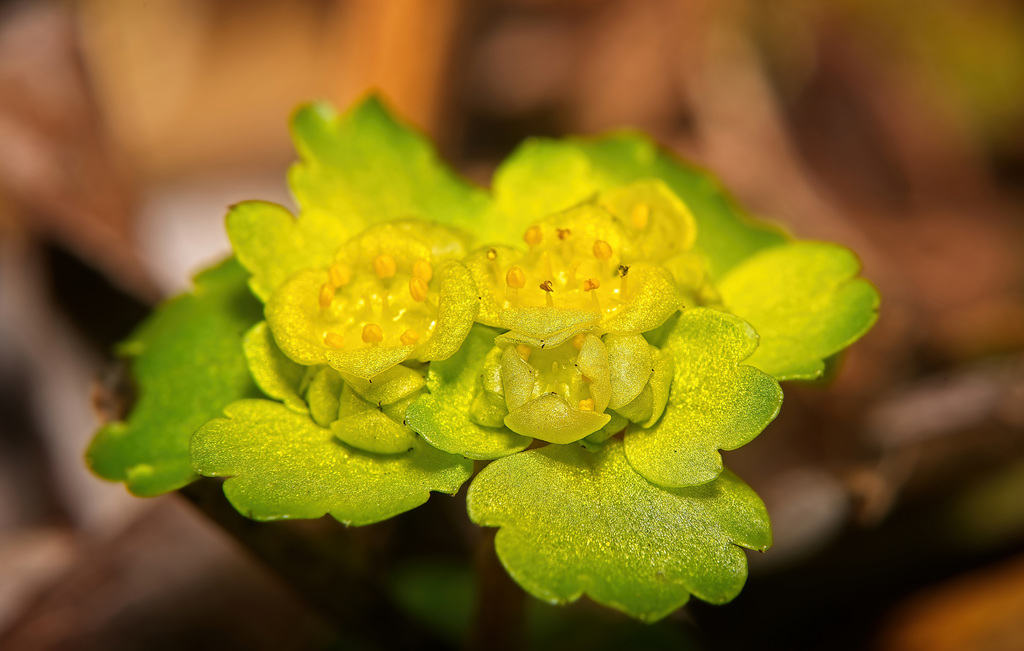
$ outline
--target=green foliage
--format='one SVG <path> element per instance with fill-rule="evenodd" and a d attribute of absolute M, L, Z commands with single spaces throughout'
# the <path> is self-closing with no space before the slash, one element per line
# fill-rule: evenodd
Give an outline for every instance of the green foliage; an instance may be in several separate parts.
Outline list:
<path fill-rule="evenodd" d="M 224 493 L 237 510 L 256 520 L 332 516 L 352 526 L 378 522 L 423 504 L 432 492 L 455 493 L 472 475 L 473 461 L 491 461 L 469 487 L 469 516 L 478 524 L 500 527 L 496 549 L 511 574 L 528 591 L 549 602 L 567 603 L 583 595 L 649 622 L 664 616 L 693 596 L 719 604 L 737 595 L 746 577 L 744 547 L 763 549 L 771 543 L 767 515 L 755 493 L 723 467 L 719 450 L 737 448 L 756 437 L 779 412 L 782 396 L 778 380 L 816 378 L 828 359 L 866 332 L 876 317 L 878 293 L 857 275 L 860 267 L 851 252 L 834 245 L 789 241 L 779 230 L 751 221 L 708 175 L 670 157 L 641 135 L 625 133 L 591 140 L 531 140 L 518 149 L 496 172 L 492 193 L 470 186 L 441 164 L 428 141 L 393 118 L 373 97 L 340 116 L 320 104 L 299 109 L 292 125 L 300 159 L 288 176 L 302 213 L 263 202 L 239 203 L 228 212 L 227 228 L 237 258 L 198 277 L 195 292 L 162 306 L 127 344 L 141 395 L 128 421 L 101 428 L 88 451 L 95 472 L 144 496 L 174 490 L 200 475 L 225 478 Z"/>
<path fill-rule="evenodd" d="M 220 413 L 221 409 L 232 401 L 258 395 L 243 354 L 242 335 L 259 319 L 260 305 L 246 290 L 246 273 L 233 259 L 197 275 L 193 293 L 180 296 L 161 306 L 120 348 L 121 354 L 131 359 L 138 393 L 137 401 L 127 421 L 110 423 L 99 430 L 86 453 L 87 462 L 94 472 L 106 479 L 124 482 L 132 493 L 141 496 L 154 496 L 182 487 L 195 479 L 188 453 L 189 438 L 194 430 Z"/>
<path fill-rule="evenodd" d="M 570 603 L 585 594 L 593 600 L 647 621 L 656 621 L 685 603 L 691 593 L 714 604 L 729 601 L 741 590 L 746 574 L 746 556 L 736 545 L 763 550 L 771 544 L 767 513 L 756 494 L 731 473 L 723 473 L 713 483 L 687 488 L 663 488 L 650 483 L 632 469 L 619 442 L 611 442 L 595 455 L 573 446 L 550 446 L 497 460 L 481 472 L 470 489 L 467 502 L 470 518 L 479 525 L 500 527 L 495 543 L 499 557 L 514 579 L 535 597 L 555 603 Z"/>
<path fill-rule="evenodd" d="M 232 403 L 225 410 L 226 418 L 214 419 L 198 430 L 192 439 L 191 452 L 197 472 L 208 476 L 225 477 L 224 491 L 229 501 L 241 512 L 254 519 L 318 518 L 328 513 L 345 524 L 363 525 L 384 520 L 424 503 L 432 490 L 453 494 L 472 472 L 471 463 L 420 443 L 406 454 L 377 456 L 358 452 L 338 442 L 330 431 L 316 425 L 308 416 L 295 413 L 279 403 L 263 400 L 243 400 Z"/>

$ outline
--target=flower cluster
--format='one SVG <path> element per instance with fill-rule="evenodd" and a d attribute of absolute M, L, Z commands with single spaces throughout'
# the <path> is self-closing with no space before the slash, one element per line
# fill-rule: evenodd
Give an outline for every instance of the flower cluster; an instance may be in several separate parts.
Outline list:
<path fill-rule="evenodd" d="M 235 205 L 226 222 L 236 257 L 197 277 L 195 292 L 165 305 L 125 346 L 143 390 L 127 423 L 110 423 L 97 434 L 88 456 L 94 470 L 144 496 L 172 490 L 199 476 L 225 477 L 224 494 L 244 515 L 261 520 L 331 516 L 353 526 L 381 521 L 422 504 L 432 491 L 454 493 L 472 476 L 473 460 L 490 460 L 468 488 L 468 510 L 474 523 L 499 527 L 497 553 L 514 579 L 535 596 L 554 602 L 570 602 L 582 595 L 650 621 L 677 609 L 691 594 L 715 603 L 736 596 L 746 576 L 742 547 L 764 549 L 771 543 L 767 514 L 755 493 L 723 467 L 719 450 L 737 448 L 754 438 L 777 414 L 783 398 L 778 381 L 821 376 L 827 360 L 865 332 L 875 320 L 878 298 L 852 254 L 837 245 L 793 241 L 776 229 L 749 221 L 707 176 L 672 159 L 638 135 L 619 135 L 593 141 L 531 141 L 499 169 L 491 193 L 467 185 L 440 164 L 427 141 L 398 123 L 372 98 L 341 117 L 318 105 L 298 111 L 293 126 L 301 159 L 289 177 L 302 214 L 260 201 Z"/>

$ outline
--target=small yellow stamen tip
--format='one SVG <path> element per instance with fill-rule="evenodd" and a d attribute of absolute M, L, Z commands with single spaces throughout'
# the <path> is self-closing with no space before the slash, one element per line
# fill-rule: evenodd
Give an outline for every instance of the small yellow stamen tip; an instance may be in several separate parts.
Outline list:
<path fill-rule="evenodd" d="M 524 287 L 526 282 L 525 272 L 519 267 L 514 266 L 508 269 L 506 276 L 506 282 L 509 287 L 520 289 Z"/>
<path fill-rule="evenodd" d="M 573 339 L 572 344 L 577 350 L 581 350 L 586 339 L 587 334 L 581 333 L 576 335 Z"/>
<path fill-rule="evenodd" d="M 416 344 L 419 340 L 420 336 L 416 331 L 410 329 L 407 330 L 401 335 L 400 340 L 402 344 L 407 346 Z"/>
<path fill-rule="evenodd" d="M 532 247 L 540 244 L 543 238 L 542 232 L 539 226 L 532 226 L 524 233 L 524 239 L 526 243 Z"/>
<path fill-rule="evenodd" d="M 580 400 L 578 406 L 580 411 L 591 411 L 591 412 L 595 410 L 595 402 L 591 397 L 590 399 Z"/>
<path fill-rule="evenodd" d="M 409 288 L 410 293 L 414 301 L 418 302 L 422 302 L 426 299 L 428 292 L 428 285 L 422 278 L 415 276 L 410 279 Z"/>
<path fill-rule="evenodd" d="M 638 203 L 633 209 L 631 213 L 631 222 L 634 227 L 641 230 L 646 228 L 649 223 L 650 215 L 650 209 L 648 205 L 643 203 Z"/>
<path fill-rule="evenodd" d="M 380 343 L 384 338 L 382 330 L 379 325 L 372 323 L 368 323 L 363 328 L 361 337 L 363 342 L 368 343 Z"/>
<path fill-rule="evenodd" d="M 521 345 L 517 345 L 516 349 L 520 356 L 524 361 L 529 361 L 532 352 L 532 348 L 524 344 L 519 344 Z"/>
<path fill-rule="evenodd" d="M 567 228 L 563 229 L 564 228 L 556 228 L 558 240 L 564 240 L 571 236 L 571 230 Z"/>
<path fill-rule="evenodd" d="M 593 246 L 593 252 L 596 258 L 603 260 L 607 260 L 611 258 L 612 254 L 612 249 L 608 242 L 601 240 L 596 240 Z"/>
<path fill-rule="evenodd" d="M 344 337 L 340 334 L 332 332 L 327 332 L 324 337 L 324 344 L 329 347 L 339 349 L 344 348 Z"/>
<path fill-rule="evenodd" d="M 600 280 L 596 278 L 590 278 L 585 280 L 583 284 L 583 291 L 588 292 L 593 291 L 601 286 Z"/>
<path fill-rule="evenodd" d="M 427 260 L 421 259 L 414 261 L 412 275 L 415 277 L 419 278 L 428 283 L 430 282 L 433 276 L 433 272 L 432 265 Z"/>
<path fill-rule="evenodd" d="M 330 267 L 329 271 L 331 283 L 337 287 L 342 287 L 348 284 L 351 279 L 351 273 L 348 267 L 340 263 L 335 263 Z"/>
<path fill-rule="evenodd" d="M 617 268 L 617 272 L 620 277 L 625 278 L 628 274 L 629 270 L 629 266 L 625 265 L 619 265 Z"/>
<path fill-rule="evenodd" d="M 336 288 L 332 283 L 324 283 L 321 287 L 319 293 L 319 304 L 321 309 L 325 309 L 329 307 L 333 300 Z"/>
<path fill-rule="evenodd" d="M 539 284 L 539 288 L 546 292 L 550 293 L 554 291 L 553 286 L 551 280 L 546 280 Z"/>
<path fill-rule="evenodd" d="M 486 256 L 488 260 L 495 260 L 497 257 L 497 253 L 496 249 L 492 248 L 487 251 Z"/>
<path fill-rule="evenodd" d="M 387 254 L 381 254 L 376 257 L 373 262 L 374 271 L 378 278 L 390 278 L 394 276 L 397 270 L 396 260 L 391 256 Z"/>

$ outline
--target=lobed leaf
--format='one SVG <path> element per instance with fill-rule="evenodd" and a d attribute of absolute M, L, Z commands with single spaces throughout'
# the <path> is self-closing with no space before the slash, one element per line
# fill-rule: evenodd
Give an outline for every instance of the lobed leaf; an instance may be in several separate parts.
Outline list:
<path fill-rule="evenodd" d="M 781 380 L 806 380 L 818 378 L 824 373 L 826 359 L 848 346 L 868 331 L 876 320 L 880 300 L 877 290 L 867 281 L 857 277 L 861 265 L 852 251 L 838 245 L 815 242 L 795 242 L 759 253 L 732 270 L 722 281 L 718 288 L 725 308 L 751 324 L 760 336 L 760 345 L 746 362 Z"/>
<path fill-rule="evenodd" d="M 749 325 L 735 316 L 706 308 L 694 308 L 684 312 L 675 323 L 664 344 L 674 359 L 674 374 L 667 404 L 662 419 L 647 429 L 627 430 L 625 441 L 626 454 L 637 471 L 652 482 L 665 486 L 689 486 L 711 481 L 721 473 L 723 466 L 719 449 L 731 450 L 750 442 L 775 418 L 781 406 L 782 391 L 774 378 L 752 367 L 739 364 L 757 348 L 757 335 Z"/>
<path fill-rule="evenodd" d="M 197 275 L 194 290 L 162 304 L 122 345 L 121 352 L 132 360 L 132 371 L 138 387 L 138 398 L 127 421 L 107 424 L 97 432 L 85 455 L 91 469 L 105 479 L 125 482 L 129 491 L 138 496 L 154 496 L 183 487 L 196 478 L 189 460 L 189 439 L 197 428 L 220 414 L 223 407 L 236 399 L 259 396 L 243 354 L 242 335 L 262 318 L 259 304 L 246 287 L 246 271 L 232 258 Z"/>
<path fill-rule="evenodd" d="M 213 420 L 196 432 L 191 445 L 192 463 L 199 474 L 212 477 L 227 477 L 224 486 L 225 497 L 242 513 L 256 520 L 318 518 L 328 514 L 347 525 L 363 525 L 387 519 L 425 503 L 431 491 L 453 494 L 472 473 L 472 462 L 442 452 L 417 440 L 412 451 L 397 455 L 372 455 L 359 452 L 338 442 L 330 430 L 320 427 L 307 416 L 290 410 L 282 404 L 264 400 L 242 400 L 231 404 L 224 410 L 227 417 Z"/>
<path fill-rule="evenodd" d="M 664 488 L 649 483 L 628 464 L 621 441 L 611 440 L 594 454 L 576 446 L 550 446 L 499 459 L 481 471 L 471 484 L 467 498 L 470 519 L 483 526 L 500 527 L 495 543 L 498 556 L 511 576 L 529 593 L 551 603 L 568 603 L 586 595 L 595 601 L 651 623 L 683 605 L 691 594 L 711 603 L 726 603 L 738 594 L 746 578 L 746 557 L 737 545 L 763 550 L 772 542 L 766 509 L 753 490 L 728 471 L 709 484 L 686 488 Z"/>

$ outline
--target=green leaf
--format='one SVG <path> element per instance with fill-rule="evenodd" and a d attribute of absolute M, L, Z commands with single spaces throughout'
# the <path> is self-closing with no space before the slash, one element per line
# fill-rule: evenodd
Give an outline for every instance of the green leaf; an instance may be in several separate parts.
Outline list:
<path fill-rule="evenodd" d="M 339 116 L 326 104 L 312 104 L 301 107 L 292 118 L 292 134 L 301 159 L 289 172 L 290 186 L 304 212 L 324 211 L 364 225 L 387 220 L 413 216 L 431 219 L 449 224 L 470 227 L 489 201 L 487 193 L 461 179 L 440 161 L 430 141 L 414 130 L 396 120 L 378 98 L 371 96 Z"/>
<path fill-rule="evenodd" d="M 481 392 L 485 358 L 494 346 L 494 339 L 499 331 L 475 324 L 459 350 L 447 360 L 431 362 L 427 382 L 428 393 L 422 395 L 406 412 L 406 423 L 432 445 L 443 451 L 473 459 L 493 459 L 517 452 L 529 446 L 531 439 L 518 435 L 504 427 L 483 427 L 470 420 L 470 413 L 475 397 Z"/>
<path fill-rule="evenodd" d="M 317 518 L 329 514 L 347 525 L 363 525 L 387 519 L 427 502 L 431 490 L 453 494 L 472 473 L 472 462 L 439 451 L 419 441 L 410 453 L 385 456 L 364 454 L 347 447 L 336 440 L 330 430 L 319 427 L 307 416 L 295 413 L 278 403 L 262 400 L 241 400 L 225 408 L 226 418 L 215 419 L 197 431 L 192 441 L 191 454 L 196 471 L 206 476 L 228 478 L 224 483 L 225 495 L 238 511 L 256 520 L 299 518 Z"/>
<path fill-rule="evenodd" d="M 762 249 L 784 243 L 787 237 L 776 228 L 752 220 L 731 198 L 711 175 L 661 150 L 647 137 L 638 133 L 622 133 L 597 138 L 560 141 L 532 139 L 523 144 L 499 167 L 494 179 L 495 203 L 485 221 L 485 235 L 499 242 L 519 243 L 527 225 L 534 220 L 585 201 L 597 194 L 634 181 L 659 178 L 681 199 L 696 221 L 696 247 L 706 255 L 711 278 L 719 278 L 744 259 Z"/>
<path fill-rule="evenodd" d="M 696 308 L 684 311 L 668 335 L 664 347 L 671 352 L 674 362 L 674 374 L 667 406 L 661 420 L 648 429 L 626 430 L 625 447 L 629 459 L 638 472 L 651 481 L 664 486 L 689 486 L 711 481 L 721 473 L 723 466 L 719 449 L 731 450 L 746 444 L 758 435 L 778 414 L 782 400 L 782 391 L 774 378 L 750 366 L 740 365 L 757 347 L 757 335 L 749 325 L 735 316 L 705 308 Z"/>
<path fill-rule="evenodd" d="M 470 518 L 479 525 L 501 527 L 496 538 L 496 552 L 511 576 L 527 591 L 546 602 L 572 603 L 582 595 L 646 621 L 656 621 L 683 605 L 691 594 L 711 603 L 726 603 L 738 594 L 746 578 L 746 554 L 736 545 L 763 550 L 772 543 L 767 513 L 756 493 L 728 471 L 709 484 L 686 488 L 663 488 L 651 484 L 633 470 L 624 455 L 622 442 L 611 440 L 595 455 L 575 446 L 549 446 L 497 460 L 481 471 L 472 483 L 467 497 Z"/>
<path fill-rule="evenodd" d="M 257 385 L 267 396 L 283 401 L 286 406 L 304 414 L 307 410 L 306 402 L 299 395 L 300 390 L 307 368 L 292 361 L 277 346 L 265 320 L 252 328 L 243 338 L 243 348 L 250 370 Z"/>
<path fill-rule="evenodd" d="M 125 482 L 129 491 L 138 496 L 154 496 L 180 488 L 196 479 L 189 461 L 189 439 L 197 428 L 220 413 L 225 405 L 237 399 L 260 395 L 253 382 L 243 353 L 242 334 L 262 318 L 260 305 L 247 288 L 245 270 L 232 258 L 196 276 L 194 292 L 177 297 L 158 308 L 122 346 L 122 353 L 132 358 L 132 369 L 138 388 L 138 398 L 127 421 L 110 423 L 98 431 L 85 456 L 91 469 L 105 479 Z"/>
<path fill-rule="evenodd" d="M 297 221 L 283 206 L 263 201 L 246 201 L 231 207 L 226 218 L 226 228 L 235 253 L 242 265 L 253 274 L 249 282 L 253 292 L 265 303 L 276 288 L 298 271 L 312 267 L 325 267 L 331 262 L 336 250 L 357 230 L 352 222 L 343 220 L 321 213 L 305 214 Z"/>
<path fill-rule="evenodd" d="M 877 290 L 867 281 L 857 277 L 861 265 L 852 252 L 838 245 L 815 242 L 796 242 L 761 252 L 734 269 L 724 278 L 718 288 L 725 307 L 751 324 L 760 336 L 760 346 L 746 362 L 782 380 L 815 379 L 824 374 L 824 360 L 848 346 L 868 331 L 876 320 L 880 300 Z"/>

